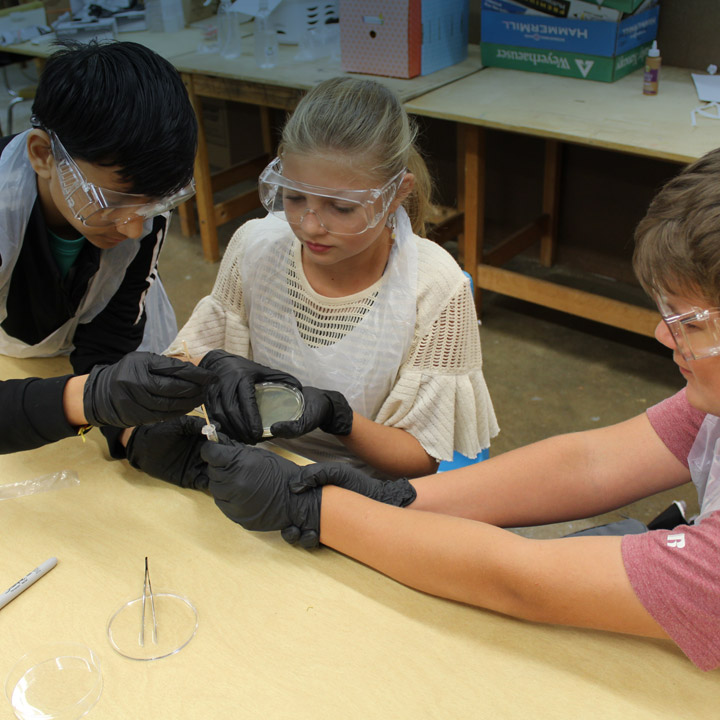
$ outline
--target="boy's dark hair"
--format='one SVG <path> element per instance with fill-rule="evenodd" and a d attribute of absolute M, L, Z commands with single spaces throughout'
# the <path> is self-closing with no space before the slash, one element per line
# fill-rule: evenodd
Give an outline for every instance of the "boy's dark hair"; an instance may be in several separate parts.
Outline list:
<path fill-rule="evenodd" d="M 698 294 L 714 306 L 720 305 L 720 148 L 708 153 L 684 169 L 661 189 L 653 200 L 645 216 L 635 230 L 635 248 L 633 263 L 636 276 L 645 290 L 652 295 L 669 293 L 675 295 Z"/>
<path fill-rule="evenodd" d="M 41 74 L 32 111 L 40 127 L 54 131 L 72 157 L 94 164 L 119 167 L 121 177 L 130 184 L 129 192 L 155 197 L 169 194 L 185 186 L 192 179 L 197 140 L 197 121 L 185 87 L 178 73 L 170 63 L 146 47 L 132 42 L 91 43 L 85 44 L 65 42 L 48 60 Z"/>

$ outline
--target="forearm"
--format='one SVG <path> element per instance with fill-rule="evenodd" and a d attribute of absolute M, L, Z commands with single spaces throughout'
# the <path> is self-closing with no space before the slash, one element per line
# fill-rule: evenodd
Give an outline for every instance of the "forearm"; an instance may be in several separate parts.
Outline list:
<path fill-rule="evenodd" d="M 689 472 L 665 447 L 643 415 L 615 426 L 555 437 L 509 452 L 483 462 L 437 476 L 412 480 L 419 495 L 412 508 L 485 521 L 502 527 L 515 527 L 555 522 L 597 515 L 662 490 L 680 485 L 689 480 Z"/>
<path fill-rule="evenodd" d="M 354 412 L 352 431 L 349 436 L 337 436 L 349 450 L 370 465 L 392 476 L 416 477 L 435 473 L 438 465 L 435 459 L 429 456 L 417 439 L 404 430 L 376 423 Z"/>
<path fill-rule="evenodd" d="M 321 514 L 321 542 L 372 567 L 405 584 L 428 593 L 533 621 L 582 626 L 665 638 L 664 632 L 646 612 L 633 593 L 623 567 L 619 538 L 581 538 L 550 541 L 529 540 L 492 526 L 460 518 L 387 506 L 336 487 L 325 487 L 323 491 Z"/>

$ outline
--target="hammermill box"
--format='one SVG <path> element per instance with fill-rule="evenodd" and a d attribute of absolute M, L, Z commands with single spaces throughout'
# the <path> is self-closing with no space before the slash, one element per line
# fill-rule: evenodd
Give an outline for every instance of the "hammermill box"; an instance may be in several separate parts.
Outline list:
<path fill-rule="evenodd" d="M 481 19 L 481 49 L 482 61 L 485 66 L 495 66 L 609 82 L 616 80 L 643 66 L 649 48 L 657 33 L 659 9 L 657 5 L 630 15 L 622 15 L 619 20 L 580 20 L 537 12 L 544 3 L 555 5 L 558 0 L 483 0 Z M 630 0 L 622 7 L 633 7 Z M 621 0 L 615 0 L 614 5 L 621 5 Z M 563 0 L 564 4 L 570 6 L 570 0 Z"/>

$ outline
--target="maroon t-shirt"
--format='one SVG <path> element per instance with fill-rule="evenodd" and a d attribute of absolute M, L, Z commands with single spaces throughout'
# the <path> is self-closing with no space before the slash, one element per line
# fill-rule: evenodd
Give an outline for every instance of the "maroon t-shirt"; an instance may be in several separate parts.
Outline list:
<path fill-rule="evenodd" d="M 623 561 L 632 587 L 645 608 L 696 666 L 703 670 L 711 670 L 720 667 L 720 511 L 708 515 L 697 525 L 679 527 L 673 530 L 657 530 L 642 534 L 624 536 L 622 540 Z M 685 464 L 705 414 L 689 405 L 683 390 L 647 411 L 651 424 L 670 451 Z"/>

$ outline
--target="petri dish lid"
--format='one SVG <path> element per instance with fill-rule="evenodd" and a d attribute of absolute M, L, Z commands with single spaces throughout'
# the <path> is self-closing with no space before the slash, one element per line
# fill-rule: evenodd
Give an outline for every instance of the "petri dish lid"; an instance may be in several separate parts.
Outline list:
<path fill-rule="evenodd" d="M 176 654 L 190 642 L 196 633 L 198 625 L 198 614 L 196 608 L 188 598 L 173 592 L 156 592 L 151 596 L 146 596 L 144 616 L 142 609 L 142 597 L 128 601 L 115 612 L 108 622 L 107 635 L 111 646 L 119 654 L 130 659 L 142 661 L 158 660 Z M 143 617 L 145 621 L 144 633 L 140 633 Z"/>
<path fill-rule="evenodd" d="M 290 385 L 283 383 L 269 382 L 255 384 L 256 400 L 263 427 L 263 437 L 271 437 L 270 427 L 276 422 L 297 420 L 301 417 L 304 410 L 304 398 L 301 391 Z"/>
<path fill-rule="evenodd" d="M 7 677 L 5 687 L 6 695 L 12 706 L 16 717 L 22 720 L 74 720 L 83 716 L 96 704 L 102 694 L 103 680 L 98 659 L 93 650 L 83 644 L 67 642 L 43 645 L 24 655 L 13 667 Z"/>

